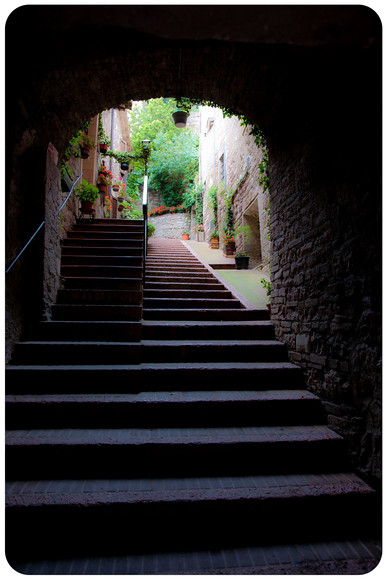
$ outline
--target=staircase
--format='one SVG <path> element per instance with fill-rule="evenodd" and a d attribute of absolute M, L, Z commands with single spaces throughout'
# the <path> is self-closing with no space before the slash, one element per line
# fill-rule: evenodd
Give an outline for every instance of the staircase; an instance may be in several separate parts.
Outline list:
<path fill-rule="evenodd" d="M 320 401 L 304 388 L 300 369 L 288 361 L 285 346 L 276 340 L 267 311 L 246 309 L 179 240 L 149 240 L 144 287 L 142 283 L 143 221 L 98 220 L 77 224 L 63 244 L 62 265 L 63 286 L 52 309 L 52 320 L 41 322 L 32 335 L 16 345 L 7 373 L 6 418 L 6 459 L 7 479 L 6 536 L 8 561 L 20 572 L 34 574 L 93 574 L 282 573 L 309 570 L 363 573 L 376 565 L 380 552 L 375 522 L 378 511 L 376 493 L 350 470 L 346 460 L 344 440 L 325 425 Z"/>

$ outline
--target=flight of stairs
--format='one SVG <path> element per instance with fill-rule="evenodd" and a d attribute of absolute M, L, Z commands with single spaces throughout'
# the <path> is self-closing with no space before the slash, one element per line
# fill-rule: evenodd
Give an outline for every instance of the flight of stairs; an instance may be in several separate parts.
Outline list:
<path fill-rule="evenodd" d="M 353 554 L 355 542 L 375 535 L 376 493 L 351 471 L 346 461 L 344 439 L 326 427 L 320 401 L 304 388 L 301 370 L 288 361 L 285 346 L 276 340 L 267 310 L 247 310 L 179 240 L 150 239 L 143 286 L 143 223 L 124 220 L 95 220 L 91 223 L 79 223 L 64 241 L 62 260 L 63 287 L 52 310 L 52 320 L 41 322 L 32 335 L 16 345 L 7 373 L 6 394 L 7 556 L 14 568 L 26 573 L 58 573 L 68 561 L 73 573 L 93 573 L 96 558 L 105 559 L 100 573 L 139 574 L 135 558 L 140 554 L 156 564 L 147 573 L 183 573 L 213 570 L 213 565 L 203 563 L 206 554 L 214 559 L 219 550 L 236 550 L 235 570 L 243 568 L 242 551 L 249 547 L 314 543 L 340 542 Z M 190 565 L 183 559 L 196 553 Z M 121 567 L 113 569 L 118 557 Z"/>

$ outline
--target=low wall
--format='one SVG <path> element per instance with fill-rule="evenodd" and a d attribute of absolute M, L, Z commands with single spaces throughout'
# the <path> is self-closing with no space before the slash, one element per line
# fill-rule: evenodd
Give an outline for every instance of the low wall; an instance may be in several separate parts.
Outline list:
<path fill-rule="evenodd" d="M 184 231 L 189 231 L 191 219 L 189 213 L 167 213 L 165 214 L 156 216 L 152 216 L 149 220 L 149 223 L 155 224 L 155 230 L 154 237 L 163 238 L 181 239 L 181 236 Z"/>

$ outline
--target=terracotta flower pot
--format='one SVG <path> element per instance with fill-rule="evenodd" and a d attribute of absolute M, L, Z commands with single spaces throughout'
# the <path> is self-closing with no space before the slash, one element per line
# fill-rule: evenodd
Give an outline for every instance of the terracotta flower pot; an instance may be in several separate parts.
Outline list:
<path fill-rule="evenodd" d="M 81 203 L 81 210 L 86 212 L 90 212 L 94 209 L 93 208 L 94 203 L 90 201 L 86 200 L 83 200 Z"/>
<path fill-rule="evenodd" d="M 189 234 L 182 234 L 182 240 L 189 240 Z"/>

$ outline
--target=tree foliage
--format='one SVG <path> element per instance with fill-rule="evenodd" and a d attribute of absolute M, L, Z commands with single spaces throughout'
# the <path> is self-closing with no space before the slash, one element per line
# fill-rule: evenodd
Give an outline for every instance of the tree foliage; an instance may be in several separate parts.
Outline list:
<path fill-rule="evenodd" d="M 151 148 L 152 152 L 149 164 L 149 178 L 150 186 L 160 192 L 163 203 L 168 206 L 177 205 L 182 203 L 188 208 L 194 203 L 195 198 L 192 192 L 196 175 L 198 171 L 199 145 L 199 139 L 189 128 L 181 129 L 175 127 L 171 117 L 172 113 L 176 108 L 176 101 L 172 99 L 164 99 L 160 98 L 150 100 L 139 106 L 134 106 L 130 114 L 132 145 L 133 153 L 141 152 L 142 140 L 147 139 L 151 140 Z"/>

